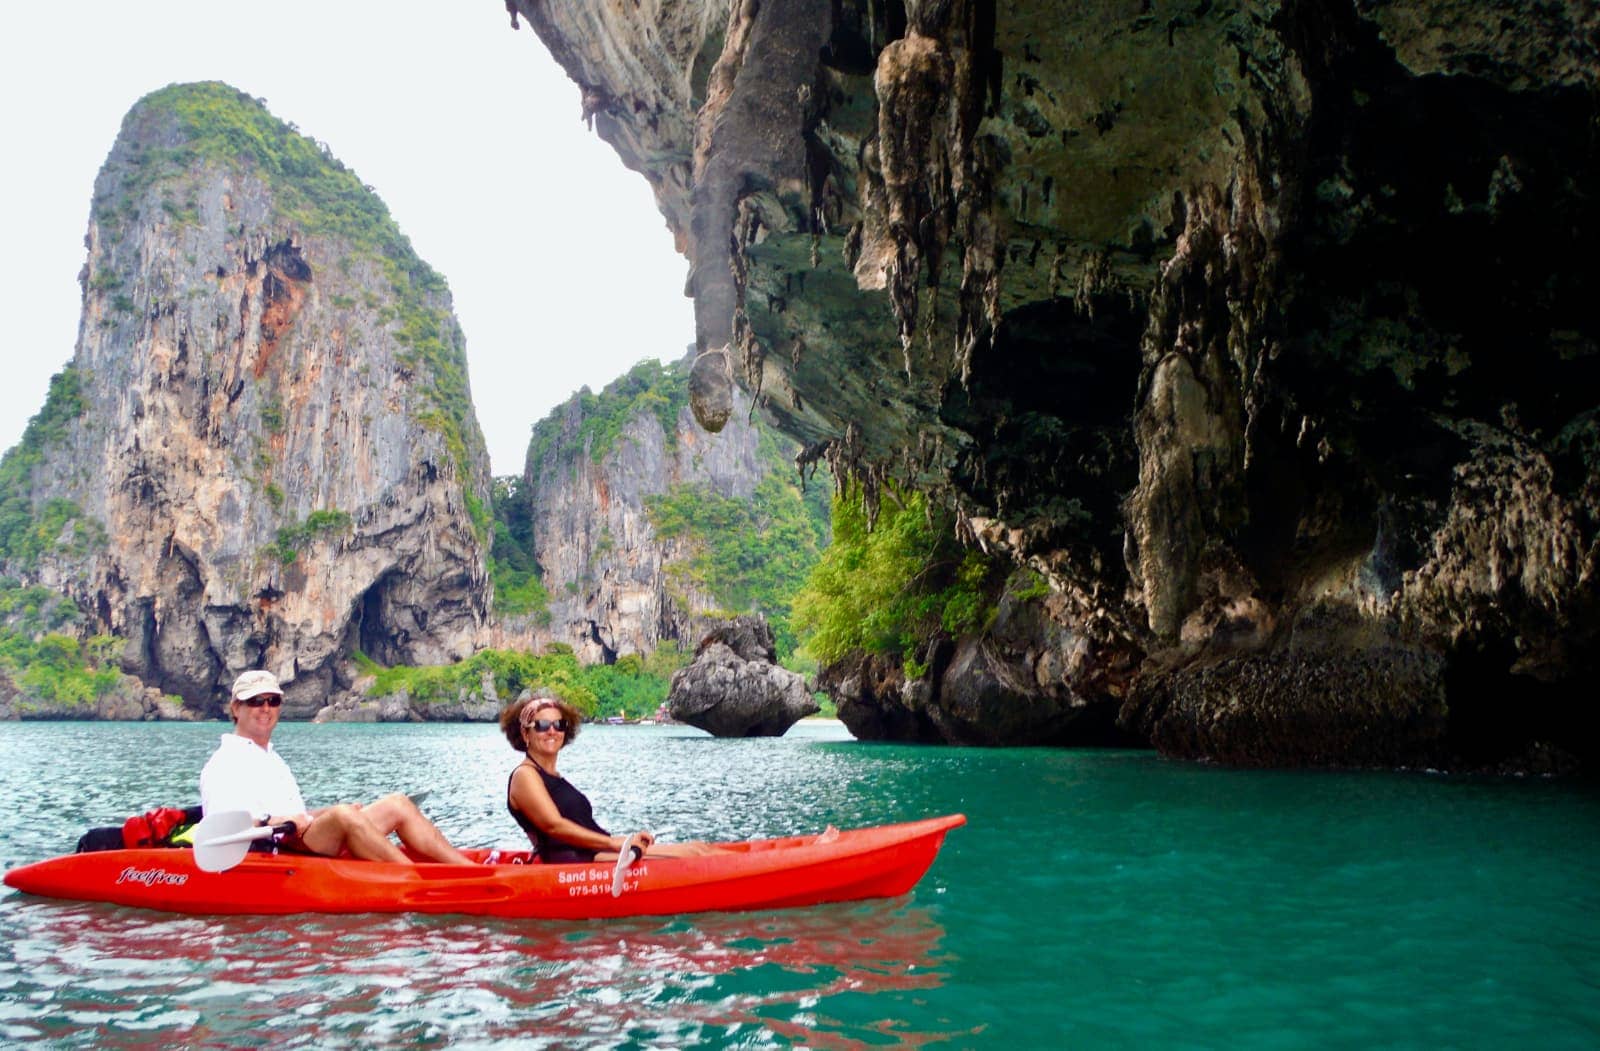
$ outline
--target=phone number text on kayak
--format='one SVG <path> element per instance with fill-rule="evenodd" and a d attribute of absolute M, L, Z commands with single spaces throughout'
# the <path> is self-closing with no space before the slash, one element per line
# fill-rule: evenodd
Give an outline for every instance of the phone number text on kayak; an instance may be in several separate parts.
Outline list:
<path fill-rule="evenodd" d="M 591 883 L 568 886 L 569 897 L 595 896 L 610 896 L 613 892 L 612 885 L 608 882 L 605 884 Z M 639 885 L 638 880 L 628 880 L 623 883 L 622 891 L 629 892 L 637 890 Z"/>
<path fill-rule="evenodd" d="M 569 896 L 574 897 L 594 895 L 611 894 L 614 875 L 614 869 L 592 867 L 586 869 L 557 873 L 558 883 L 567 887 Z M 646 874 L 647 868 L 643 863 L 629 868 L 625 876 L 624 891 L 637 889 L 639 878 Z"/>

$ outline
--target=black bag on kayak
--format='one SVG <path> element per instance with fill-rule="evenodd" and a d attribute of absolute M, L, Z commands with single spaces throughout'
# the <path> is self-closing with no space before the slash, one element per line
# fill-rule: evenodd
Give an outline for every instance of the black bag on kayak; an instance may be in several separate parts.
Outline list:
<path fill-rule="evenodd" d="M 123 847 L 121 826 L 92 828 L 82 835 L 77 842 L 75 853 L 82 853 L 118 849 Z"/>
<path fill-rule="evenodd" d="M 163 807 L 129 817 L 119 826 L 93 828 L 80 837 L 75 852 L 79 853 L 117 849 L 159 846 L 188 845 L 177 842 L 179 837 L 201 819 L 202 808 L 197 805 L 185 808 Z"/>

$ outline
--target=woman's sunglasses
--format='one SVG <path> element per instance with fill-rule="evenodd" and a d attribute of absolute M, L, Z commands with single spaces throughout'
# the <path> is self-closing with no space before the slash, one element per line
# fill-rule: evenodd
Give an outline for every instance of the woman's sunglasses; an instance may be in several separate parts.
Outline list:
<path fill-rule="evenodd" d="M 536 732 L 544 733 L 553 730 L 558 730 L 565 733 L 568 728 L 566 721 L 562 720 L 535 719 L 528 726 Z"/>
<path fill-rule="evenodd" d="M 283 701 L 283 697 L 276 695 L 258 695 L 239 701 L 250 708 L 258 708 L 265 705 L 275 708 L 280 707 Z"/>

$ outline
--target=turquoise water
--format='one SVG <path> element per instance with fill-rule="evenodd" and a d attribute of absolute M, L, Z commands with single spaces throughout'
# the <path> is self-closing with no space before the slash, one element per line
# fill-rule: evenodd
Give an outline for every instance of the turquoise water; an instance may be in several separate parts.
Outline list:
<path fill-rule="evenodd" d="M 857 744 L 835 724 L 803 724 L 782 740 L 718 741 L 685 727 L 587 727 L 561 763 L 612 827 L 648 826 L 671 838 L 734 838 L 888 822 L 955 810 L 968 815 L 916 891 L 899 900 L 756 914 L 577 923 L 414 917 L 200 918 L 30 898 L 5 889 L 0 897 L 0 1042 L 45 1041 L 57 1046 L 691 1046 L 855 1048 L 904 1045 L 1114 1047 L 1597 1047 L 1600 1039 L 1600 793 L 1593 785 L 1412 775 L 1234 771 L 1167 762 L 1145 753 L 943 749 Z M 223 725 L 12 723 L 0 725 L 0 860 L 6 867 L 69 850 L 80 830 L 152 805 L 193 801 L 195 778 Z M 493 726 L 317 726 L 293 724 L 276 737 L 313 805 L 400 789 L 431 792 L 423 807 L 463 845 L 518 843 L 501 801 L 514 756 Z"/>

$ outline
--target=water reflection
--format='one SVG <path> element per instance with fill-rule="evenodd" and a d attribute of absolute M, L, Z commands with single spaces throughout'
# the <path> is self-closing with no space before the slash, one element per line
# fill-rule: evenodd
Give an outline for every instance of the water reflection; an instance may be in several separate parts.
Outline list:
<path fill-rule="evenodd" d="M 954 1035 L 917 1029 L 928 1020 L 917 999 L 948 981 L 945 933 L 931 910 L 906 899 L 757 914 L 720 914 L 584 923 L 404 916 L 180 917 L 105 906 L 28 900 L 9 902 L 0 959 L 0 1037 L 111 1047 L 162 1041 L 234 1046 L 399 1042 L 421 1046 L 516 1039 L 537 1046 L 718 1043 L 761 1045 L 794 1042 L 837 1048 L 927 1043 Z"/>

